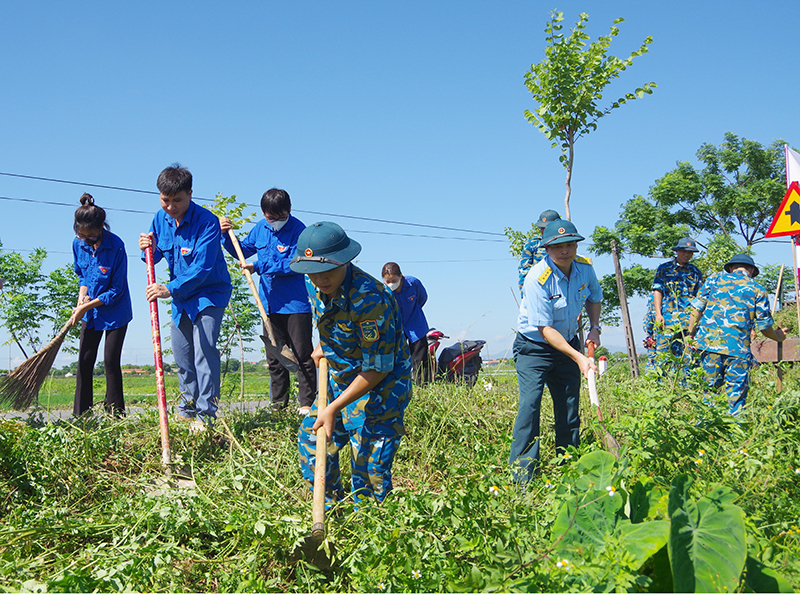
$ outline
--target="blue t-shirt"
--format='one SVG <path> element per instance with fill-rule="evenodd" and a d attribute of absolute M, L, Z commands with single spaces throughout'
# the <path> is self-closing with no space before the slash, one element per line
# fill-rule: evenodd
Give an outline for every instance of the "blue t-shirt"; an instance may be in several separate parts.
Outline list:
<path fill-rule="evenodd" d="M 412 276 L 403 276 L 403 284 L 400 289 L 392 292 L 401 310 L 404 332 L 411 344 L 425 337 L 429 329 L 428 324 L 422 309 L 428 298 L 426 290 L 420 281 Z"/>
<path fill-rule="evenodd" d="M 525 280 L 518 321 L 518 332 L 535 342 L 545 342 L 538 329 L 541 326 L 552 326 L 569 342 L 578 334 L 578 319 L 587 301 L 593 303 L 601 302 L 603 297 L 597 277 L 589 259 L 578 257 L 573 261 L 569 279 L 547 256 L 532 267 Z"/>
<path fill-rule="evenodd" d="M 79 279 L 80 286 L 86 286 L 89 299 L 99 299 L 104 304 L 85 313 L 82 320 L 86 323 L 87 328 L 102 331 L 117 329 L 129 323 L 133 317 L 131 300 L 127 278 L 127 257 L 124 244 L 120 238 L 109 231 L 104 230 L 97 251 L 84 241 L 75 238 L 73 242 L 74 270 Z"/>
<path fill-rule="evenodd" d="M 288 267 L 296 253 L 297 241 L 305 226 L 300 220 L 290 215 L 288 222 L 276 233 L 265 219 L 258 221 L 245 238 L 239 242 L 245 259 L 256 253 L 258 259 L 253 261 L 256 272 L 260 275 L 259 295 L 267 313 L 297 314 L 312 312 L 303 274 L 296 273 Z M 230 235 L 226 233 L 223 237 L 225 249 L 238 260 Z"/>
<path fill-rule="evenodd" d="M 176 227 L 175 220 L 162 210 L 157 212 L 152 222 L 150 231 L 155 235 L 154 262 L 158 263 L 162 257 L 167 259 L 171 281 L 166 285 L 172 296 L 172 320 L 177 326 L 184 311 L 192 322 L 203 309 L 210 307 L 226 307 L 231 297 L 232 287 L 221 244 L 221 230 L 218 218 L 202 206 L 191 202 L 180 226 Z"/>

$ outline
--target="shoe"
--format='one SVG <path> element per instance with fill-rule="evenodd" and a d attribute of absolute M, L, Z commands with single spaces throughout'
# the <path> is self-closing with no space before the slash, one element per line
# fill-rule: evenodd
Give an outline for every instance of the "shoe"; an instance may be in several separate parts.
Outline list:
<path fill-rule="evenodd" d="M 300 406 L 298 409 L 298 414 L 301 416 L 306 416 L 310 413 L 311 407 L 309 406 Z"/>
<path fill-rule="evenodd" d="M 205 423 L 201 420 L 195 419 L 189 426 L 190 433 L 202 433 L 206 431 L 207 427 Z"/>

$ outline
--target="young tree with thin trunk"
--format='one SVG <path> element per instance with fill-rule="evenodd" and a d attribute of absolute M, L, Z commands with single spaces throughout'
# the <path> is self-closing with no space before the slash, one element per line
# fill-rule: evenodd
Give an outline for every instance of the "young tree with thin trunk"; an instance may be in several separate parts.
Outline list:
<path fill-rule="evenodd" d="M 567 36 L 562 31 L 563 12 L 552 11 L 550 20 L 545 28 L 546 36 L 545 60 L 533 65 L 525 75 L 525 83 L 539 107 L 532 111 L 525 110 L 526 119 L 541 131 L 554 147 L 560 146 L 561 154 L 559 159 L 567 170 L 564 219 L 570 220 L 571 179 L 573 171 L 575 142 L 584 135 L 596 129 L 598 120 L 623 104 L 651 93 L 656 86 L 655 82 L 649 82 L 618 99 L 606 108 L 597 107 L 604 88 L 630 66 L 635 58 L 647 52 L 653 37 L 647 36 L 640 47 L 624 60 L 608 54 L 609 45 L 619 33 L 618 25 L 625 20 L 620 18 L 614 20 L 609 35 L 587 44 L 590 38 L 585 30 L 590 15 L 581 12 L 578 21 Z"/>

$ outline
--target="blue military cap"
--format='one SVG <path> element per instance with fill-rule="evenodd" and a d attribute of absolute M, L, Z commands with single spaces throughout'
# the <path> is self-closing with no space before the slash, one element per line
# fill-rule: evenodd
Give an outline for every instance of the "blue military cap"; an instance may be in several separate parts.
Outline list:
<path fill-rule="evenodd" d="M 561 218 L 558 212 L 554 210 L 547 210 L 540 214 L 539 220 L 535 224 L 535 226 L 542 228 L 546 227 L 548 223 Z"/>
<path fill-rule="evenodd" d="M 673 247 L 673 251 L 683 250 L 693 252 L 699 252 L 695 240 L 689 237 L 685 237 L 680 239 L 677 243 L 675 247 Z"/>
<path fill-rule="evenodd" d="M 724 266 L 724 270 L 730 274 L 734 268 L 738 266 L 749 266 L 754 269 L 753 278 L 759 275 L 759 270 L 751 256 L 744 254 L 735 254 Z"/>
<path fill-rule="evenodd" d="M 350 239 L 341 227 L 336 223 L 324 221 L 314 223 L 306 228 L 298 237 L 296 257 L 290 262 L 290 270 L 299 273 L 318 273 L 332 270 L 353 260 L 361 252 L 361 246 L 357 241 Z"/>
<path fill-rule="evenodd" d="M 576 241 L 581 241 L 585 239 L 583 236 L 579 235 L 576 228 L 572 222 L 562 219 L 558 219 L 549 223 L 544 229 L 543 236 L 542 246 L 546 247 L 553 244 L 558 244 Z"/>

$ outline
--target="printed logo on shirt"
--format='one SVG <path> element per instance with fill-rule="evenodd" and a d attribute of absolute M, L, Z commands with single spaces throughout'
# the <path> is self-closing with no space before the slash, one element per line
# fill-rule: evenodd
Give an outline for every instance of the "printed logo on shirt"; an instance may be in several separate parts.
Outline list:
<path fill-rule="evenodd" d="M 281 245 L 277 245 L 277 250 L 282 253 L 286 252 L 288 250 L 288 246 Z"/>
<path fill-rule="evenodd" d="M 184 256 L 185 256 L 191 253 L 191 248 L 181 248 L 181 255 Z"/>
<path fill-rule="evenodd" d="M 376 320 L 368 320 L 359 323 L 361 334 L 362 339 L 366 342 L 374 342 L 379 340 L 379 332 Z"/>
<path fill-rule="evenodd" d="M 111 268 L 107 267 L 100 266 L 98 267 L 101 273 L 105 275 L 106 274 L 111 270 L 109 269 Z"/>

